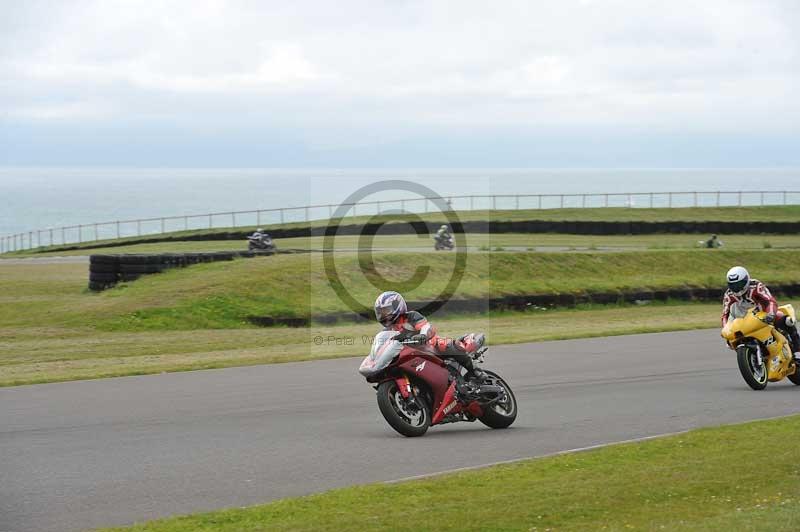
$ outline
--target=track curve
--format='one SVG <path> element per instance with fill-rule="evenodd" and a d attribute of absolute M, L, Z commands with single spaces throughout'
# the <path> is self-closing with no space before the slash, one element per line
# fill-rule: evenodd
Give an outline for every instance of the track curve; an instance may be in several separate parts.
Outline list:
<path fill-rule="evenodd" d="M 752 392 L 741 379 L 733 355 L 723 346 L 716 329 L 492 347 L 485 366 L 504 375 L 514 389 L 520 408 L 518 420 L 509 430 L 493 431 L 477 423 L 433 427 L 424 438 L 406 439 L 394 433 L 379 414 L 372 389 L 357 375 L 357 358 L 40 385 L 0 389 L 0 530 L 73 530 L 127 523 L 176 514 L 251 504 L 353 484 L 383 481 L 710 425 L 791 414 L 800 411 L 800 388 L 788 383 L 771 384 L 764 392 Z"/>

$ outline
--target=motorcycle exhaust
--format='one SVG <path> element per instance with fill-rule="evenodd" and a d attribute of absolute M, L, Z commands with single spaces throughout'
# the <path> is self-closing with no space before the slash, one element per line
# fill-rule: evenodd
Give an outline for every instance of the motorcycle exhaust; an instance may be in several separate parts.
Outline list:
<path fill-rule="evenodd" d="M 489 406 L 503 399 L 505 391 L 502 387 L 494 385 L 480 385 L 478 396 L 489 400 L 479 401 L 482 406 Z"/>
<path fill-rule="evenodd" d="M 479 404 L 483 407 L 487 407 L 499 402 L 505 402 L 507 398 L 505 391 L 501 389 L 499 393 L 498 393 L 493 397 L 487 400 L 479 401 Z"/>
<path fill-rule="evenodd" d="M 494 385 L 480 385 L 480 395 L 489 394 L 499 394 L 503 393 L 504 389 L 502 387 Z"/>
<path fill-rule="evenodd" d="M 477 390 L 467 390 L 465 389 L 460 391 L 464 400 L 476 400 L 483 406 L 488 406 L 501 399 L 505 395 L 505 390 L 501 387 L 493 385 L 480 385 Z"/>

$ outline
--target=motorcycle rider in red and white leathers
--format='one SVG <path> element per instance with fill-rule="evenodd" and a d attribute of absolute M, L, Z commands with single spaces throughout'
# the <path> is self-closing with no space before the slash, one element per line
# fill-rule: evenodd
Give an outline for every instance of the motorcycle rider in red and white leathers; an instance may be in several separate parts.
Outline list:
<path fill-rule="evenodd" d="M 482 347 L 485 340 L 484 334 L 468 335 L 455 339 L 438 336 L 434 327 L 423 315 L 415 311 L 409 311 L 403 296 L 394 291 L 387 291 L 379 295 L 375 302 L 374 308 L 376 319 L 388 330 L 393 330 L 403 333 L 411 340 L 421 344 L 428 344 L 440 358 L 451 358 L 466 369 L 466 380 L 481 380 L 486 376 L 484 372 L 474 366 L 470 355 Z"/>
<path fill-rule="evenodd" d="M 751 278 L 747 270 L 740 266 L 735 266 L 728 271 L 727 278 L 728 289 L 723 296 L 723 310 L 721 319 L 723 328 L 730 319 L 742 318 L 754 306 L 767 313 L 765 319 L 767 323 L 772 324 L 783 331 L 788 331 L 792 348 L 796 350 L 800 349 L 800 336 L 798 332 L 796 323 L 787 323 L 787 316 L 779 310 L 776 300 L 764 283 L 756 279 Z M 794 351 L 794 358 L 800 362 L 800 352 Z"/>

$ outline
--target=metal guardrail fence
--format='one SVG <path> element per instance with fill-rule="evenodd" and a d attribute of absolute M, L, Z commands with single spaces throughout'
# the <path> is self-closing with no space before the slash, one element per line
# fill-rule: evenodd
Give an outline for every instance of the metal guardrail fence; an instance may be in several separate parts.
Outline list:
<path fill-rule="evenodd" d="M 340 204 L 326 204 L 293 207 L 123 220 L 39 229 L 0 237 L 0 253 L 38 248 L 44 246 L 77 244 L 102 240 L 144 236 L 169 232 L 258 226 L 281 223 L 307 222 L 331 217 Z M 444 196 L 452 210 L 500 210 L 627 207 L 625 208 L 658 208 L 785 205 L 800 205 L 800 191 L 698 191 L 690 192 L 577 193 L 561 194 L 511 194 Z M 348 216 L 373 215 L 396 209 L 419 213 L 430 212 L 434 207 L 433 198 L 420 197 L 392 200 L 382 200 L 345 204 L 352 208 Z"/>

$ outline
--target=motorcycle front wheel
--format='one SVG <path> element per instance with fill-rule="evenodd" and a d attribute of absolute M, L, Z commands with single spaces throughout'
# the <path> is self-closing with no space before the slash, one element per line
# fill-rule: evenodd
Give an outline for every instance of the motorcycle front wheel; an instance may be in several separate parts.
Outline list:
<path fill-rule="evenodd" d="M 768 378 L 768 373 L 765 360 L 759 366 L 758 361 L 757 351 L 751 345 L 741 345 L 736 348 L 738 366 L 745 381 L 753 390 L 762 390 L 767 386 Z"/>
<path fill-rule="evenodd" d="M 487 383 L 504 388 L 505 394 L 505 398 L 484 408 L 484 412 L 482 416 L 478 418 L 483 424 L 491 428 L 497 429 L 506 428 L 512 424 L 515 420 L 517 415 L 517 403 L 514 395 L 510 387 L 500 376 L 493 372 L 489 371 L 485 371 L 489 377 Z"/>
<path fill-rule="evenodd" d="M 416 437 L 424 435 L 430 426 L 430 408 L 422 397 L 404 399 L 394 380 L 381 383 L 377 390 L 377 400 L 380 411 L 391 427 L 401 434 L 408 437 Z"/>

